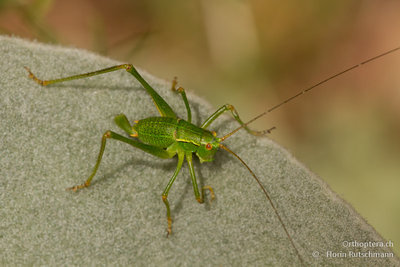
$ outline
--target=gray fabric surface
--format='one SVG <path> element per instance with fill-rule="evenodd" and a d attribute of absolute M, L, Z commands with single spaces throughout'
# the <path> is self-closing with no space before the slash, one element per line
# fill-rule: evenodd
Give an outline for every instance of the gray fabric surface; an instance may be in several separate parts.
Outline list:
<path fill-rule="evenodd" d="M 188 168 L 185 164 L 170 192 L 169 199 L 174 220 L 172 237 L 166 238 L 166 213 L 161 194 L 176 167 L 176 159 L 162 160 L 114 140 L 108 142 L 102 164 L 92 186 L 75 193 L 64 189 L 84 182 L 94 166 L 100 144 L 101 135 L 109 129 L 122 133 L 113 123 L 114 116 L 124 112 L 131 121 L 159 115 L 150 98 L 133 77 L 124 71 L 116 72 L 83 80 L 72 81 L 43 88 L 28 79 L 24 66 L 30 67 L 40 78 L 47 79 L 86 72 L 113 65 L 118 62 L 80 50 L 45 45 L 9 37 L 0 37 L 1 70 L 0 75 L 0 105 L 1 127 L 0 150 L 0 250 L 2 265 L 70 265 L 201 266 L 230 266 L 298 265 L 298 259 L 270 205 L 251 175 L 238 160 L 224 151 L 219 151 L 214 162 L 200 164 L 196 159 L 195 166 L 200 185 L 212 185 L 216 194 L 215 202 L 199 205 L 194 198 Z M 399 264 L 398 257 L 374 258 L 326 258 L 326 251 L 347 253 L 351 251 L 392 252 L 386 248 L 347 248 L 342 245 L 343 241 L 385 241 L 352 208 L 329 189 L 327 185 L 298 162 L 286 151 L 268 139 L 251 136 L 242 130 L 224 143 L 240 155 L 256 173 L 269 192 L 304 260 L 310 265 L 394 266 Z M 181 96 L 169 91 L 170 84 L 140 71 L 181 117 L 187 117 Z M 216 109 L 190 93 L 190 89 L 186 87 L 195 123 L 199 124 Z M 210 127 L 221 136 L 236 127 L 237 123 L 228 116 L 223 116 Z M 313 250 L 321 254 L 317 257 L 312 256 Z"/>

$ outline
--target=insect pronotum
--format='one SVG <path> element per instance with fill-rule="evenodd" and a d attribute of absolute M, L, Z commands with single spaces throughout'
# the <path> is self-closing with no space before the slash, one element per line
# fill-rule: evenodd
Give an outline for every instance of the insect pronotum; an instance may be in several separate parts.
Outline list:
<path fill-rule="evenodd" d="M 132 125 L 124 114 L 117 115 L 113 121 L 129 136 L 126 137 L 109 130 L 103 133 L 100 150 L 96 163 L 90 177 L 82 184 L 67 189 L 75 191 L 89 186 L 99 167 L 104 152 L 107 139 L 114 139 L 128 144 L 160 158 L 171 158 L 178 155 L 178 163 L 175 171 L 162 194 L 162 199 L 167 209 L 167 236 L 172 233 L 172 219 L 168 197 L 168 193 L 180 170 L 186 157 L 188 164 L 196 200 L 200 203 L 204 203 L 204 191 L 209 189 L 211 196 L 211 201 L 214 197 L 214 192 L 211 186 L 204 186 L 201 190 L 201 195 L 197 183 L 192 160 L 194 152 L 202 163 L 212 161 L 218 148 L 224 149 L 233 155 L 245 166 L 261 188 L 277 217 L 300 262 L 305 263 L 285 225 L 266 189 L 248 165 L 236 154 L 227 147 L 221 143 L 238 131 L 243 128 L 253 135 L 261 136 L 270 133 L 275 127 L 262 131 L 251 130 L 248 125 L 261 117 L 332 79 L 379 58 L 398 51 L 400 46 L 357 64 L 327 78 L 277 104 L 245 123 L 240 119 L 239 115 L 233 106 L 228 104 L 224 105 L 205 120 L 201 126 L 197 126 L 191 123 L 191 110 L 183 87 L 176 88 L 177 83 L 175 78 L 172 84 L 172 89 L 181 95 L 187 111 L 187 120 L 179 118 L 162 97 L 148 84 L 131 64 L 123 64 L 87 73 L 51 80 L 41 80 L 32 73 L 29 68 L 25 67 L 29 73 L 29 77 L 39 84 L 43 86 L 66 81 L 84 78 L 118 70 L 124 69 L 137 79 L 151 97 L 161 116 L 147 118 L 137 121 Z M 207 129 L 214 120 L 227 111 L 229 111 L 240 126 L 220 139 L 215 132 Z"/>

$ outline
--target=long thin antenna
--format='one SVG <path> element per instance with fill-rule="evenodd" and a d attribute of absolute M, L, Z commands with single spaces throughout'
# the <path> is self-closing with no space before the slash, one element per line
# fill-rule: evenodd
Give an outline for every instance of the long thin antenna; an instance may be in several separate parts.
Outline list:
<path fill-rule="evenodd" d="M 303 266 L 304 262 L 291 237 L 287 230 L 287 229 L 277 210 L 270 197 L 267 191 L 255 174 L 245 162 L 235 153 L 225 146 L 219 143 L 219 147 L 227 151 L 236 157 L 248 170 L 257 182 L 261 188 L 269 202 L 273 209 L 283 228 L 291 244 L 296 252 L 297 255 Z"/>
<path fill-rule="evenodd" d="M 235 133 L 242 128 L 246 126 L 272 111 L 289 102 L 302 95 L 323 84 L 335 78 L 353 70 L 364 65 L 376 60 L 387 55 L 395 52 L 399 50 L 400 50 L 400 46 L 395 48 L 368 59 L 360 63 L 348 68 L 333 75 L 317 83 L 306 89 L 301 91 L 294 95 L 288 98 L 282 102 L 276 105 L 264 112 L 260 114 L 255 117 L 234 130 L 223 137 L 222 138 L 223 141 Z M 270 132 L 267 130 L 263 132 L 265 133 L 265 134 Z"/>

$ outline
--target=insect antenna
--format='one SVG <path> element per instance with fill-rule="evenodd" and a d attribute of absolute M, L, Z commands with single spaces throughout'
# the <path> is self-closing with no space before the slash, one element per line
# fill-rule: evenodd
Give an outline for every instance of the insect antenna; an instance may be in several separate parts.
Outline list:
<path fill-rule="evenodd" d="M 333 75 L 305 89 L 290 97 L 278 104 L 272 107 L 260 114 L 250 120 L 226 135 L 220 139 L 222 141 L 226 139 L 241 129 L 260 118 L 266 115 L 272 111 L 293 100 L 300 96 L 325 83 L 344 74 L 364 65 L 376 60 L 380 58 L 400 50 L 400 46 L 393 49 L 387 51 L 376 56 L 370 58 L 358 64 L 352 66 Z M 269 132 L 276 127 L 266 130 L 262 131 L 261 134 L 271 133 Z"/>
<path fill-rule="evenodd" d="M 287 229 L 276 208 L 271 199 L 268 192 L 267 191 L 255 174 L 245 162 L 235 153 L 227 147 L 219 143 L 219 147 L 227 151 L 236 157 L 248 170 L 254 178 L 264 193 L 270 204 L 271 205 L 285 232 L 299 259 L 302 264 L 304 266 L 304 262 L 291 237 L 287 230 Z"/>
<path fill-rule="evenodd" d="M 221 142 L 228 138 L 234 134 L 241 129 L 276 109 L 297 98 L 302 95 L 327 82 L 344 74 L 364 65 L 376 60 L 387 55 L 395 52 L 400 50 L 400 46 L 393 49 L 387 51 L 376 56 L 370 58 L 358 64 L 354 65 L 335 74 L 303 90 L 272 107 L 248 121 L 224 136 L 220 140 Z M 236 157 L 248 170 L 254 178 L 261 188 L 273 209 L 283 228 L 292 246 L 295 250 L 298 257 L 303 266 L 304 262 L 299 252 L 294 244 L 293 240 L 288 232 L 286 227 L 278 212 L 269 195 L 267 191 L 255 174 L 245 162 L 236 154 L 227 147 L 219 143 L 219 147 L 227 151 Z M 276 128 L 272 126 L 272 128 L 262 131 L 261 134 L 266 134 L 270 132 Z"/>

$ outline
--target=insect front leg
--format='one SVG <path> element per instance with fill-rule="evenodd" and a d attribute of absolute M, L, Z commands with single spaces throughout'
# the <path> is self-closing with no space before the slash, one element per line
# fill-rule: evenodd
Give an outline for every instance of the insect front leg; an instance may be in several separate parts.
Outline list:
<path fill-rule="evenodd" d="M 193 188 L 195 197 L 196 199 L 199 203 L 203 203 L 204 201 L 204 192 L 205 190 L 209 190 L 211 195 L 211 202 L 215 197 L 214 191 L 211 186 L 206 186 L 202 187 L 202 193 L 200 197 L 200 195 L 194 169 L 193 165 L 192 156 L 192 152 L 188 152 L 190 153 L 186 153 L 186 157 L 188 164 L 192 181 Z"/>
<path fill-rule="evenodd" d="M 208 118 L 206 120 L 201 126 L 201 128 L 205 129 L 209 128 L 208 127 L 211 123 L 225 112 L 230 111 L 234 119 L 242 126 L 251 134 L 258 136 L 264 135 L 270 132 L 272 128 L 267 130 L 259 131 L 255 131 L 249 128 L 248 127 L 240 118 L 238 113 L 234 107 L 234 106 L 229 104 L 225 104 L 225 105 L 221 107 Z"/>
<path fill-rule="evenodd" d="M 186 92 L 185 94 L 185 89 L 181 87 L 176 88 L 177 82 L 177 78 L 175 77 L 172 83 L 172 85 L 171 89 L 176 92 L 180 93 L 184 102 L 187 112 L 187 121 L 190 122 L 191 122 L 191 111 L 188 100 L 187 99 Z"/>

